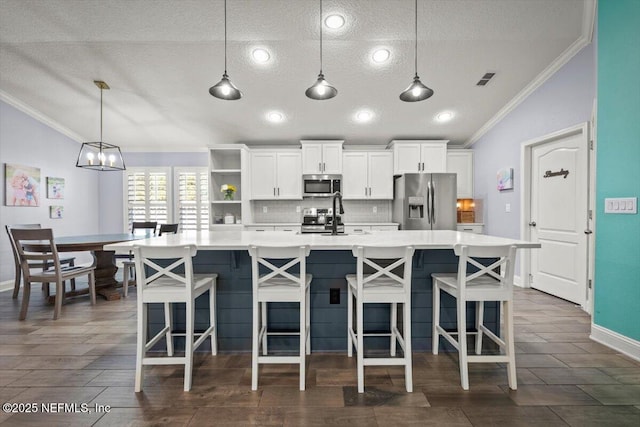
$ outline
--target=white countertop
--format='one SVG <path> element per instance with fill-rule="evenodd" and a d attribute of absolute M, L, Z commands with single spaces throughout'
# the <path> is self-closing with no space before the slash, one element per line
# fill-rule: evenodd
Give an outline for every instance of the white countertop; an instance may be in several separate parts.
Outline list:
<path fill-rule="evenodd" d="M 504 238 L 446 230 L 427 231 L 423 230 L 406 230 L 391 232 L 387 231 L 333 236 L 317 234 L 296 234 L 289 232 L 275 232 L 237 231 L 195 231 L 164 235 L 147 239 L 106 245 L 104 249 L 127 254 L 133 245 L 166 246 L 194 244 L 201 250 L 247 250 L 250 245 L 295 246 L 302 245 L 309 245 L 312 250 L 348 250 L 357 245 L 370 246 L 412 246 L 417 249 L 451 249 L 457 243 L 473 245 L 514 245 L 520 248 L 540 248 L 539 243 Z"/>
<path fill-rule="evenodd" d="M 387 222 L 347 222 L 343 225 L 352 226 L 397 226 L 399 223 Z M 246 226 L 258 227 L 277 226 L 301 226 L 301 223 L 291 223 L 293 222 L 281 223 L 276 222 L 274 223 L 268 223 L 262 222 L 260 223 L 243 224 Z"/>

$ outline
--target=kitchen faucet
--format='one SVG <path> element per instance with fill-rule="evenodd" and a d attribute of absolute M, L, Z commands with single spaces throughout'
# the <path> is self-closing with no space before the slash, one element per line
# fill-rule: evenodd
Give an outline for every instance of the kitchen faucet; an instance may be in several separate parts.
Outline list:
<path fill-rule="evenodd" d="M 342 195 L 340 191 L 336 191 L 336 192 L 332 194 L 332 228 L 331 235 L 338 235 L 338 228 L 336 210 L 336 199 L 340 200 L 339 201 L 339 206 L 340 214 L 344 214 L 344 210 L 342 200 Z"/>

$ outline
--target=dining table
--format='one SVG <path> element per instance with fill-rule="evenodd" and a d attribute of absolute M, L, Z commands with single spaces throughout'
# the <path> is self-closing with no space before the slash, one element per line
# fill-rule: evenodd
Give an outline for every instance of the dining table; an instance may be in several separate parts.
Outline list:
<path fill-rule="evenodd" d="M 54 241 L 58 252 L 83 252 L 87 251 L 91 253 L 94 259 L 93 264 L 95 267 L 95 279 L 96 293 L 108 300 L 117 300 L 121 298 L 120 293 L 117 288 L 121 285 L 117 280 L 115 276 L 118 268 L 115 262 L 115 252 L 112 250 L 105 250 L 104 246 L 110 244 L 119 243 L 148 238 L 150 236 L 146 234 L 117 233 L 115 234 L 100 234 L 68 236 L 56 237 Z M 65 292 L 65 297 L 71 297 L 88 293 L 88 289 L 77 289 Z M 37 244 L 33 243 L 28 245 L 28 249 L 37 250 Z"/>

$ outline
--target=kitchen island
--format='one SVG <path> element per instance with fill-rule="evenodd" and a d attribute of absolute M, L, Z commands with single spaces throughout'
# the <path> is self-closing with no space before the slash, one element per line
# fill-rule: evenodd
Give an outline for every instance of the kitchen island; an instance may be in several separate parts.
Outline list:
<path fill-rule="evenodd" d="M 350 248 L 357 245 L 384 246 L 413 246 L 416 250 L 413 261 L 412 280 L 412 321 L 413 348 L 417 351 L 431 349 L 432 299 L 431 272 L 457 272 L 457 259 L 452 249 L 455 244 L 494 245 L 516 245 L 519 249 L 540 248 L 538 243 L 446 230 L 429 231 L 417 230 L 403 230 L 332 236 L 313 234 L 297 234 L 290 232 L 219 231 L 211 232 L 188 232 L 108 245 L 104 249 L 127 254 L 134 245 L 196 245 L 199 251 L 194 260 L 195 273 L 218 273 L 217 299 L 218 343 L 220 351 L 251 351 L 252 298 L 251 261 L 247 250 L 250 245 L 310 245 L 311 253 L 307 260 L 307 272 L 313 275 L 311 287 L 311 351 L 346 351 L 346 331 L 347 320 L 345 275 L 355 272 L 356 264 Z M 269 313 L 270 328 L 286 330 L 297 328 L 297 308 L 290 304 L 274 304 Z M 380 330 L 388 329 L 389 309 L 386 305 L 375 305 L 365 310 L 365 323 L 367 329 Z M 455 300 L 443 298 L 442 323 L 445 328 L 455 327 Z M 495 330 L 499 321 L 498 304 L 492 303 L 485 308 L 485 320 L 488 327 Z M 206 306 L 208 299 L 202 298 L 198 301 L 196 315 L 197 329 L 206 329 L 207 315 L 198 311 Z M 150 311 L 151 331 L 159 330 L 163 321 L 162 306 Z M 282 347 L 295 349 L 297 345 L 291 338 L 283 340 L 273 337 L 272 348 Z M 340 289 L 340 300 L 338 304 L 330 304 L 330 289 Z M 388 345 L 388 338 L 371 338 L 373 347 Z M 179 327 L 184 314 L 181 308 L 174 314 Z M 475 319 L 475 308 L 469 305 L 467 319 Z"/>

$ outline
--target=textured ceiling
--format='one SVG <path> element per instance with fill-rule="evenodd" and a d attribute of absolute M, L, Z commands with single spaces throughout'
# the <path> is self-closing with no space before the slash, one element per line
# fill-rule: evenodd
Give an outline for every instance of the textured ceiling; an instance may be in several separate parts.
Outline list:
<path fill-rule="evenodd" d="M 223 1 L 105 0 L 0 0 L 0 96 L 16 105 L 36 111 L 79 140 L 96 141 L 99 137 L 99 91 L 91 81 L 98 79 L 106 81 L 112 89 L 104 93 L 104 141 L 120 145 L 125 151 L 189 151 L 224 142 L 289 143 L 312 138 L 341 138 L 350 143 L 383 144 L 395 138 L 449 138 L 452 144 L 463 144 L 582 36 L 584 9 L 590 7 L 590 0 L 419 0 L 418 72 L 423 82 L 436 91 L 432 99 L 408 104 L 397 99 L 413 78 L 413 0 L 325 0 L 324 16 L 337 12 L 346 18 L 346 25 L 339 30 L 324 29 L 324 72 L 327 80 L 339 90 L 338 97 L 323 102 L 307 99 L 303 91 L 314 83 L 319 70 L 319 12 L 316 0 L 228 0 L 228 71 L 231 79 L 245 94 L 239 101 L 223 101 L 210 96 L 207 89 L 219 81 L 224 68 Z M 260 66 L 252 61 L 250 51 L 261 46 L 271 53 L 271 62 Z M 369 56 L 378 46 L 391 50 L 389 62 L 374 66 Z M 356 123 L 352 116 L 363 107 L 376 115 L 370 123 Z M 443 109 L 455 112 L 455 119 L 445 124 L 435 122 L 434 116 Z M 264 119 L 269 110 L 280 110 L 287 119 L 277 125 Z M 498 73 L 485 88 L 474 85 L 486 71 Z"/>

